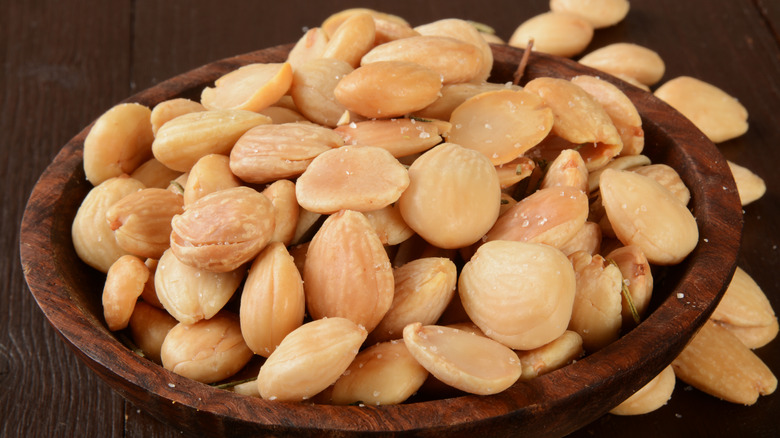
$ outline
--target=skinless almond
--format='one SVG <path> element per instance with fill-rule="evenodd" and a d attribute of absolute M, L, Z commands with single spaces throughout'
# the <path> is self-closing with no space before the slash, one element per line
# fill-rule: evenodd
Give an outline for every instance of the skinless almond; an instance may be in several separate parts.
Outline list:
<path fill-rule="evenodd" d="M 255 257 L 271 239 L 275 225 L 273 206 L 268 198 L 251 188 L 243 186 L 218 191 L 205 196 L 187 206 L 183 214 L 174 216 L 171 222 L 172 230 L 170 237 L 171 249 L 178 259 L 191 266 L 215 272 L 225 272 L 232 271 Z"/>
<path fill-rule="evenodd" d="M 364 214 L 374 228 L 383 245 L 393 246 L 401 243 L 412 236 L 414 232 L 404 221 L 397 204 L 387 206 L 382 209 L 364 212 Z"/>
<path fill-rule="evenodd" d="M 563 253 L 548 245 L 500 240 L 486 243 L 479 248 L 461 272 L 458 283 L 458 291 L 463 306 L 472 321 L 488 336 L 514 349 L 527 350 L 537 348 L 554 340 L 565 332 L 571 316 L 575 295 L 575 275 L 571 264 Z"/>
<path fill-rule="evenodd" d="M 315 27 L 310 29 L 299 39 L 291 50 L 288 56 L 287 62 L 291 65 L 293 72 L 297 71 L 301 66 L 312 60 L 321 58 L 328 41 L 328 35 L 321 27 Z"/>
<path fill-rule="evenodd" d="M 766 185 L 763 179 L 748 169 L 730 161 L 727 162 L 736 183 L 740 199 L 743 206 L 761 198 L 766 193 Z"/>
<path fill-rule="evenodd" d="M 556 247 L 561 246 L 573 238 L 583 226 L 588 216 L 588 198 L 582 191 L 569 187 L 556 187 L 539 190 L 519 202 L 497 220 L 486 236 L 486 241 L 507 240 L 526 242 L 544 243 Z"/>
<path fill-rule="evenodd" d="M 588 180 L 589 174 L 585 163 L 580 154 L 576 150 L 568 149 L 561 152 L 559 156 L 548 167 L 540 187 L 542 188 L 565 187 L 572 187 L 580 190 L 584 192 L 588 192 Z"/>
<path fill-rule="evenodd" d="M 659 163 L 641 166 L 632 169 L 633 172 L 651 178 L 660 184 L 669 191 L 684 205 L 688 204 L 690 200 L 690 191 L 680 177 L 676 170 L 665 164 Z"/>
<path fill-rule="evenodd" d="M 295 245 L 310 241 L 320 224 L 324 219 L 322 214 L 309 211 L 303 208 L 299 208 L 298 220 L 296 224 L 296 229 L 291 244 Z"/>
<path fill-rule="evenodd" d="M 404 341 L 412 356 L 436 378 L 453 387 L 474 394 L 486 395 L 501 392 L 516 382 L 522 373 L 521 364 L 516 354 L 509 348 L 491 339 L 448 327 L 432 325 L 423 326 L 419 322 L 404 327 L 403 335 Z"/>
<path fill-rule="evenodd" d="M 480 50 L 482 57 L 482 64 L 480 73 L 473 79 L 479 81 L 486 81 L 490 75 L 493 64 L 493 57 L 491 48 L 474 25 L 465 20 L 454 18 L 440 20 L 415 27 L 414 30 L 418 32 L 422 35 L 450 37 L 459 40 L 472 44 Z"/>
<path fill-rule="evenodd" d="M 143 183 L 146 188 L 164 188 L 168 187 L 171 181 L 179 177 L 183 173 L 168 168 L 153 157 L 142 164 L 130 174 L 131 177 Z"/>
<path fill-rule="evenodd" d="M 428 242 L 441 248 L 458 248 L 470 245 L 480 239 L 490 228 L 498 216 L 500 205 L 500 186 L 496 170 L 487 158 L 479 152 L 451 143 L 444 143 L 426 152 L 415 161 L 409 169 L 410 184 L 400 197 L 399 204 L 400 210 L 405 222 Z"/>
<path fill-rule="evenodd" d="M 148 188 L 131 193 L 112 205 L 107 211 L 105 217 L 120 247 L 129 252 L 140 257 L 159 259 L 164 251 L 170 246 L 171 219 L 176 215 L 183 213 L 183 197 L 167 190 L 158 188 Z"/>
<path fill-rule="evenodd" d="M 241 297 L 240 312 L 241 331 L 249 349 L 266 358 L 275 350 L 284 337 L 302 324 L 305 311 L 303 284 L 300 274 L 283 243 L 275 241 L 266 247 L 253 262 L 246 280 Z"/>
<path fill-rule="evenodd" d="M 127 327 L 137 301 L 143 290 L 150 273 L 143 261 L 133 255 L 124 255 L 115 262 L 108 271 L 102 295 L 103 314 L 110 331 L 117 331 Z"/>
<path fill-rule="evenodd" d="M 611 264 L 599 255 L 593 255 L 583 252 L 578 252 L 569 256 L 575 271 L 577 290 L 574 301 L 574 305 L 568 329 L 575 331 L 582 337 L 583 346 L 588 353 L 597 351 L 618 339 L 622 323 L 621 313 L 622 309 L 622 275 L 617 266 Z"/>
<path fill-rule="evenodd" d="M 220 190 L 237 187 L 242 185 L 241 181 L 233 174 L 230 168 L 230 160 L 228 156 L 217 154 L 210 154 L 203 157 L 196 162 L 191 169 L 185 185 L 183 197 L 185 206 L 189 205 L 206 195 Z"/>
<path fill-rule="evenodd" d="M 374 16 L 375 32 L 374 46 L 379 45 L 392 41 L 421 35 L 416 30 L 412 29 L 410 25 L 403 20 L 396 20 L 393 18 Z"/>
<path fill-rule="evenodd" d="M 374 46 L 374 42 L 376 30 L 373 17 L 368 12 L 358 12 L 348 17 L 331 35 L 323 53 L 321 58 L 330 58 L 343 60 L 354 68 L 360 65 L 361 58 Z"/>
<path fill-rule="evenodd" d="M 342 115 L 348 109 L 336 97 L 334 92 L 340 80 L 355 69 L 344 60 L 322 58 L 312 60 L 298 67 L 295 71 L 290 93 L 299 111 L 310 120 L 321 125 L 329 127 L 336 127 Z"/>
<path fill-rule="evenodd" d="M 623 144 L 620 156 L 641 154 L 644 147 L 644 133 L 640 116 L 635 106 L 627 96 L 616 86 L 602 79 L 592 76 L 578 76 L 571 79 L 571 82 L 581 87 L 597 101 L 607 113 L 617 129 Z"/>
<path fill-rule="evenodd" d="M 333 35 L 341 24 L 354 15 L 363 13 L 367 13 L 374 18 L 394 23 L 403 26 L 410 27 L 409 23 L 402 17 L 368 8 L 364 8 L 350 8 L 342 10 L 331 15 L 324 20 L 321 26 L 328 36 Z"/>
<path fill-rule="evenodd" d="M 526 91 L 498 90 L 483 93 L 468 99 L 454 110 L 450 119 L 452 130 L 448 137 L 448 141 L 481 152 L 495 165 L 508 162 L 518 157 L 537 144 L 548 134 L 553 126 L 553 111 L 537 96 Z"/>
<path fill-rule="evenodd" d="M 420 387 L 428 376 L 428 371 L 419 364 L 409 352 L 404 342 L 396 340 L 373 345 L 358 354 L 350 365 L 334 385 L 331 397 L 334 404 L 343 405 L 359 402 L 369 405 L 384 405 L 401 403 L 417 392 Z"/>
<path fill-rule="evenodd" d="M 150 119 L 151 111 L 148 107 L 135 103 L 125 103 L 114 106 L 99 117 L 91 128 L 84 141 L 83 165 L 87 179 L 95 186 L 110 178 L 133 172 L 139 165 L 151 158 L 151 147 L 154 136 Z"/>
<path fill-rule="evenodd" d="M 81 260 L 101 272 L 106 273 L 112 264 L 123 255 L 129 253 L 119 245 L 106 219 L 106 213 L 111 206 L 126 196 L 144 188 L 143 184 L 139 181 L 126 176 L 109 179 L 90 190 L 78 209 L 71 228 L 71 234 L 75 250 Z"/>
<path fill-rule="evenodd" d="M 296 182 L 296 195 L 300 206 L 310 211 L 327 214 L 342 210 L 370 211 L 383 208 L 397 201 L 401 194 L 409 185 L 408 171 L 386 150 L 371 146 L 359 147 L 346 146 L 324 152 L 315 158 Z"/>
<path fill-rule="evenodd" d="M 566 330 L 564 334 L 549 343 L 537 348 L 530 350 L 516 352 L 521 363 L 523 371 L 520 380 L 526 381 L 560 368 L 571 363 L 584 355 L 584 351 L 582 347 L 582 338 L 577 332 Z"/>
<path fill-rule="evenodd" d="M 685 76 L 680 76 L 665 83 L 654 92 L 655 96 L 666 102 L 685 116 L 713 142 L 720 143 L 740 136 L 748 130 L 748 113 L 746 109 L 739 101 L 716 86 L 694 78 Z"/>
<path fill-rule="evenodd" d="M 285 178 L 292 178 L 300 176 L 316 157 L 322 153 L 343 145 L 343 139 L 331 129 L 307 123 L 289 123 L 281 125 L 263 125 L 252 128 L 238 139 L 230 154 L 230 169 L 238 177 L 247 182 L 256 183 L 266 183 Z"/>
<path fill-rule="evenodd" d="M 203 319 L 209 319 L 219 312 L 231 298 L 240 285 L 246 271 L 243 267 L 231 272 L 216 273 L 194 268 L 183 263 L 169 250 L 165 252 L 159 261 L 154 277 L 156 293 L 164 308 L 175 318 L 182 323 L 191 324 Z"/>
<path fill-rule="evenodd" d="M 397 249 L 393 257 L 393 267 L 399 267 L 416 259 L 430 257 L 441 257 L 453 260 L 457 257 L 457 249 L 445 249 L 437 247 L 429 243 L 416 233 L 409 238 L 399 244 Z"/>
<path fill-rule="evenodd" d="M 648 307 L 652 296 L 653 284 L 653 279 L 650 265 L 641 249 L 636 246 L 631 245 L 619 248 L 608 253 L 606 259 L 615 263 L 619 269 L 623 278 L 623 282 L 631 297 L 633 305 L 639 317 L 643 317 L 646 313 Z M 624 327 L 632 327 L 636 325 L 629 305 L 624 296 L 622 303 L 622 315 Z"/>
<path fill-rule="evenodd" d="M 149 270 L 150 275 L 145 284 L 140 298 L 147 303 L 159 309 L 163 309 L 164 307 L 158 298 L 154 283 L 154 278 L 159 261 L 155 259 L 146 259 L 145 264 Z"/>
<path fill-rule="evenodd" d="M 169 182 L 171 183 L 165 189 L 179 195 L 183 195 L 184 191 L 184 187 L 185 187 L 189 176 L 189 172 L 184 172 L 175 179 Z"/>
<path fill-rule="evenodd" d="M 760 395 L 768 395 L 773 393 L 777 386 L 777 379 L 765 363 L 728 330 L 711 321 L 707 321 L 672 364 L 676 376 L 683 381 L 706 393 L 730 402 L 746 405 L 753 405 Z"/>
<path fill-rule="evenodd" d="M 590 254 L 600 253 L 602 237 L 601 228 L 597 223 L 586 221 L 582 228 L 570 239 L 559 248 L 564 254 L 568 256 L 578 251 L 583 251 Z"/>
<path fill-rule="evenodd" d="M 593 37 L 594 29 L 592 25 L 583 18 L 575 14 L 560 12 L 548 12 L 533 17 L 520 24 L 515 30 L 508 41 L 508 45 L 525 49 L 530 40 L 534 41 L 533 50 L 565 57 L 570 57 L 581 53 L 588 45 Z"/>
<path fill-rule="evenodd" d="M 292 82 L 292 69 L 289 63 L 257 63 L 243 66 L 224 75 L 215 81 L 215 87 L 208 87 L 203 90 L 201 96 L 201 102 L 208 110 L 245 110 L 257 112 L 273 104 L 288 91 Z"/>
<path fill-rule="evenodd" d="M 345 144 L 351 145 L 379 147 L 389 151 L 396 158 L 402 157 L 422 152 L 440 143 L 442 139 L 439 124 L 403 118 L 401 119 L 371 120 L 343 125 L 335 129 L 344 139 Z"/>
<path fill-rule="evenodd" d="M 308 399 L 319 393 L 338 380 L 357 355 L 360 346 L 366 338 L 366 330 L 348 319 L 336 317 L 331 317 L 306 323 L 286 336 L 282 342 L 261 367 L 257 380 L 260 395 L 263 399 L 285 401 L 299 401 Z"/>
<path fill-rule="evenodd" d="M 599 188 L 600 178 L 601 173 L 606 169 L 625 170 L 638 170 L 652 164 L 649 158 L 643 155 L 629 155 L 612 159 L 603 167 L 593 171 L 588 174 L 588 186 L 587 190 L 589 193 L 594 191 Z M 642 171 L 641 173 L 650 176 Z M 664 184 L 660 180 L 657 182 Z"/>
<path fill-rule="evenodd" d="M 429 36 L 424 35 L 392 41 L 375 47 L 362 58 L 361 65 L 366 66 L 372 63 L 383 61 L 395 61 L 410 62 L 422 65 L 434 71 L 441 76 L 443 84 L 459 83 L 480 80 L 483 73 L 483 53 L 476 45 L 446 36 Z"/>
<path fill-rule="evenodd" d="M 370 334 L 368 339 L 372 342 L 379 342 L 402 338 L 403 327 L 414 322 L 419 322 L 426 325 L 435 323 L 442 314 L 454 295 L 457 279 L 456 265 L 448 258 L 422 258 L 410 262 L 393 271 L 395 284 L 395 290 L 392 305 L 378 326 Z"/>
<path fill-rule="evenodd" d="M 129 327 L 133 341 L 141 350 L 146 357 L 157 363 L 161 363 L 160 353 L 162 345 L 167 334 L 174 326 L 178 324 L 178 321 L 165 311 L 148 304 L 143 301 L 138 301 L 129 322 Z"/>
<path fill-rule="evenodd" d="M 737 326 L 718 321 L 716 321 L 719 325 L 727 329 L 747 347 L 751 349 L 756 349 L 765 346 L 776 338 L 780 329 L 776 318 L 772 323 L 768 325 L 755 327 Z"/>
<path fill-rule="evenodd" d="M 496 169 L 502 190 L 510 187 L 522 180 L 529 177 L 532 173 L 536 166 L 535 162 L 531 159 L 525 156 L 521 156 L 511 161 L 497 166 Z M 505 206 L 502 202 L 502 208 Z"/>
<path fill-rule="evenodd" d="M 388 257 L 378 237 L 367 219 L 359 212 L 347 210 L 329 216 L 312 240 L 307 251 L 303 274 L 307 306 L 310 315 L 316 319 L 326 317 L 342 317 L 347 318 L 364 327 L 369 332 L 377 326 L 391 305 L 393 299 L 394 285 L 392 270 Z"/>
<path fill-rule="evenodd" d="M 300 212 L 300 208 L 295 195 L 295 185 L 292 181 L 286 180 L 277 180 L 265 189 L 262 194 L 268 197 L 274 207 L 275 223 L 274 232 L 270 242 L 281 242 L 289 246 L 294 237 Z"/>
<path fill-rule="evenodd" d="M 690 211 L 675 198 L 673 194 L 652 179 L 633 172 L 608 169 L 602 173 L 600 180 L 600 190 L 604 207 L 610 224 L 616 235 L 624 245 L 636 245 L 640 247 L 651 264 L 665 265 L 678 263 L 688 255 L 697 245 L 699 235 L 696 221 Z"/>
<path fill-rule="evenodd" d="M 152 147 L 155 158 L 171 169 L 184 172 L 188 171 L 196 161 L 207 154 L 220 154 L 227 155 L 235 143 L 246 131 L 255 126 L 270 123 L 271 119 L 265 116 L 252 112 L 243 110 L 212 110 L 185 114 L 165 123 L 158 131 Z"/>
<path fill-rule="evenodd" d="M 612 26 L 623 20 L 627 14 L 630 8 L 629 0 L 595 0 L 591 1 L 571 0 L 550 0 L 550 11 L 571 13 L 582 17 L 586 20 L 596 29 Z"/>
<path fill-rule="evenodd" d="M 659 54 L 648 48 L 633 43 L 614 43 L 595 50 L 580 58 L 579 63 L 617 76 L 622 75 L 633 78 L 642 84 L 649 86 L 656 84 L 663 76 L 665 72 L 665 65 Z"/>
<path fill-rule="evenodd" d="M 437 99 L 442 85 L 441 76 L 436 72 L 418 63 L 403 61 L 377 61 L 360 67 L 342 78 L 334 91 L 335 98 L 348 109 L 368 118 L 393 118 L 417 111 L 427 106 Z"/>
<path fill-rule="evenodd" d="M 281 106 L 273 105 L 258 112 L 268 117 L 272 120 L 272 124 L 280 124 L 300 122 L 309 122 L 309 119 L 308 119 L 296 110 L 294 110 Z"/>
<path fill-rule="evenodd" d="M 483 82 L 484 83 L 470 83 L 448 84 L 443 86 L 441 90 L 440 97 L 430 105 L 419 111 L 415 112 L 415 116 L 428 119 L 450 120 L 452 112 L 459 106 L 468 99 L 484 92 L 491 91 L 508 90 L 519 91 L 523 88 L 515 85 L 499 84 Z"/>
<path fill-rule="evenodd" d="M 651 412 L 665 405 L 671 397 L 675 386 L 676 380 L 672 365 L 668 366 L 657 376 L 619 405 L 609 412 L 614 415 L 639 415 Z"/>
<path fill-rule="evenodd" d="M 728 288 L 710 318 L 730 328 L 769 328 L 760 332 L 767 336 L 763 339 L 759 337 L 751 337 L 750 348 L 758 348 L 757 344 L 765 344 L 772 340 L 777 332 L 777 319 L 771 304 L 758 284 L 741 268 L 737 267 Z M 738 333 L 738 337 L 743 338 Z M 745 332 L 741 330 L 740 334 Z"/>
<path fill-rule="evenodd" d="M 194 112 L 206 111 L 206 108 L 200 103 L 184 98 L 176 98 L 167 100 L 155 105 L 151 112 L 150 118 L 152 126 L 152 130 L 155 136 L 160 127 L 167 122 L 181 115 Z"/>
<path fill-rule="evenodd" d="M 165 368 L 185 377 L 204 383 L 214 383 L 232 376 L 244 367 L 252 357 L 252 352 L 245 344 L 240 331 L 238 317 L 224 311 L 209 320 L 203 320 L 191 325 L 179 323 L 169 331 L 161 348 L 161 355 L 162 363 Z"/>
<path fill-rule="evenodd" d="M 552 110 L 554 117 L 554 123 L 551 132 L 557 136 L 577 145 L 582 145 L 578 151 L 584 159 L 589 170 L 594 170 L 604 165 L 613 157 L 618 155 L 622 149 L 622 141 L 616 128 L 606 111 L 585 90 L 569 81 L 563 79 L 542 77 L 533 80 L 526 84 L 523 90 L 538 94 Z"/>

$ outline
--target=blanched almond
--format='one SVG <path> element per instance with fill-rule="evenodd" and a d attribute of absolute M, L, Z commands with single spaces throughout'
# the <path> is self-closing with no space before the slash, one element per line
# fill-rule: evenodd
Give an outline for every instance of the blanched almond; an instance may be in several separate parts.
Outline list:
<path fill-rule="evenodd" d="M 588 45 L 593 38 L 594 28 L 587 20 L 578 15 L 562 12 L 546 12 L 533 17 L 520 24 L 513 33 L 507 43 L 511 46 L 525 49 L 531 39 L 533 42 L 533 50 L 565 57 L 570 57 L 581 53 Z"/>
<path fill-rule="evenodd" d="M 490 46 L 473 24 L 465 20 L 454 18 L 447 18 L 418 26 L 413 29 L 421 35 L 449 37 L 472 44 L 480 50 L 482 57 L 482 65 L 479 74 L 472 80 L 479 81 L 486 81 L 490 75 L 493 64 L 493 56 Z"/>
<path fill-rule="evenodd" d="M 320 58 L 306 62 L 295 70 L 292 84 L 290 90 L 290 95 L 299 111 L 311 121 L 327 127 L 336 127 L 341 116 L 347 109 L 344 104 L 338 101 L 334 93 L 336 87 L 340 80 L 355 69 L 345 61 L 337 59 Z"/>
<path fill-rule="evenodd" d="M 286 245 L 290 245 L 294 237 L 300 212 L 300 208 L 295 195 L 295 185 L 292 181 L 286 180 L 278 180 L 264 189 L 262 194 L 269 198 L 274 208 L 275 226 L 271 242 L 281 242 Z"/>
<path fill-rule="evenodd" d="M 220 190 L 237 187 L 242 185 L 241 181 L 233 174 L 230 168 L 230 161 L 229 157 L 219 154 L 209 154 L 199 159 L 193 166 L 190 171 L 185 185 L 183 197 L 185 206 L 189 205 L 206 195 Z"/>
<path fill-rule="evenodd" d="M 618 23 L 624 19 L 630 8 L 629 0 L 597 0 L 593 1 L 571 0 L 550 0 L 550 9 L 555 12 L 566 12 L 581 16 L 585 19 L 596 29 L 612 26 Z"/>
<path fill-rule="evenodd" d="M 644 169 L 651 165 L 651 161 L 647 156 L 641 155 L 629 155 L 617 157 L 609 161 L 605 166 L 593 171 L 588 174 L 588 185 L 587 192 L 593 192 L 599 188 L 600 180 L 600 176 L 603 171 L 607 169 L 624 170 L 633 170 L 657 180 L 661 184 L 667 186 L 660 180 L 650 175 L 652 169 Z M 672 191 L 671 186 L 666 187 Z M 682 183 L 678 176 L 679 183 Z M 642 172 L 638 169 L 643 169 Z"/>
<path fill-rule="evenodd" d="M 580 58 L 579 63 L 617 76 L 623 75 L 636 80 L 640 83 L 648 86 L 656 84 L 663 76 L 665 72 L 665 64 L 658 53 L 648 48 L 636 44 L 620 42 L 611 44 L 595 50 Z"/>
<path fill-rule="evenodd" d="M 294 72 L 303 65 L 312 60 L 321 58 L 328 41 L 328 35 L 321 27 L 313 27 L 305 32 L 303 36 L 299 39 L 289 53 L 287 61 L 291 66 Z"/>
<path fill-rule="evenodd" d="M 472 321 L 488 336 L 514 349 L 529 350 L 549 343 L 564 333 L 571 318 L 576 289 L 574 269 L 564 254 L 552 247 L 540 244 L 499 240 L 486 243 L 479 248 L 462 270 L 458 283 L 458 291 L 462 304 Z"/>
<path fill-rule="evenodd" d="M 517 351 L 523 370 L 520 380 L 529 380 L 560 368 L 571 363 L 583 356 L 584 352 L 582 345 L 582 337 L 576 332 L 568 330 L 559 337 L 549 343 L 531 350 Z"/>
<path fill-rule="evenodd" d="M 590 254 L 598 254 L 601 248 L 602 235 L 600 226 L 597 223 L 586 221 L 582 228 L 570 239 L 563 244 L 559 248 L 564 254 L 568 256 L 578 251 L 583 251 Z"/>
<path fill-rule="evenodd" d="M 285 401 L 299 401 L 309 399 L 337 381 L 357 355 L 360 346 L 366 338 L 366 330 L 348 319 L 336 317 L 330 317 L 309 322 L 296 329 L 284 338 L 282 342 L 261 367 L 257 380 L 260 395 L 263 399 Z"/>
<path fill-rule="evenodd" d="M 138 298 L 141 294 L 150 273 L 146 265 L 137 257 L 130 255 L 124 255 L 115 262 L 108 271 L 102 295 L 103 314 L 109 329 L 115 331 L 126 328 L 133 312 Z"/>
<path fill-rule="evenodd" d="M 163 253 L 170 245 L 171 220 L 174 216 L 183 212 L 183 197 L 165 189 L 157 188 L 147 188 L 129 194 L 112 205 L 107 211 L 105 217 L 120 247 L 132 254 L 144 258 L 159 259 Z"/>
<path fill-rule="evenodd" d="M 500 84 L 485 82 L 479 83 L 470 83 L 448 84 L 443 86 L 440 93 L 440 97 L 431 104 L 420 111 L 415 112 L 415 115 L 422 118 L 444 120 L 449 120 L 453 111 L 460 105 L 468 99 L 484 92 L 490 91 L 509 90 L 518 91 L 523 89 L 520 86 L 508 84 Z"/>
<path fill-rule="evenodd" d="M 340 126 L 334 130 L 343 136 L 345 144 L 351 145 L 380 147 L 387 150 L 396 158 L 410 155 L 422 152 L 438 144 L 443 140 L 441 134 L 443 126 L 439 123 L 420 121 L 414 119 L 400 118 L 401 119 L 369 120 Z"/>
<path fill-rule="evenodd" d="M 169 186 L 170 182 L 179 177 L 183 173 L 168 168 L 156 159 L 152 158 L 142 164 L 130 174 L 131 177 L 143 183 L 146 188 L 165 188 Z"/>
<path fill-rule="evenodd" d="M 399 198 L 399 206 L 403 217 L 407 224 L 428 242 L 441 248 L 458 248 L 470 245 L 480 239 L 490 228 L 498 216 L 500 205 L 500 185 L 496 171 L 492 164 L 482 153 L 451 143 L 443 143 L 424 153 L 409 168 L 410 185 Z"/>
<path fill-rule="evenodd" d="M 364 212 L 364 214 L 374 228 L 383 245 L 398 245 L 412 236 L 414 232 L 404 221 L 397 204 L 389 205 L 381 209 Z"/>
<path fill-rule="evenodd" d="M 745 343 L 749 348 L 757 348 L 766 344 L 776 336 L 778 327 L 777 317 L 767 297 L 755 280 L 741 268 L 737 267 L 730 283 L 727 289 L 710 318 L 727 328 Z"/>
<path fill-rule="evenodd" d="M 690 200 L 690 191 L 680 177 L 675 169 L 662 163 L 644 165 L 631 170 L 641 175 L 651 178 L 660 184 L 674 195 L 683 205 L 687 205 Z"/>
<path fill-rule="evenodd" d="M 374 45 L 376 29 L 373 17 L 368 12 L 356 12 L 344 20 L 331 35 L 322 54 L 322 58 L 330 58 L 343 60 L 353 67 L 357 67 L 360 63 L 361 59 Z"/>
<path fill-rule="evenodd" d="M 249 348 L 257 354 L 267 357 L 274 351 L 284 337 L 302 324 L 305 311 L 303 284 L 300 274 L 283 243 L 275 241 L 266 247 L 253 262 L 246 280 L 241 297 L 240 314 L 241 332 Z"/>
<path fill-rule="evenodd" d="M 193 112 L 205 111 L 207 109 L 200 103 L 184 98 L 174 98 L 158 103 L 151 111 L 150 115 L 153 132 L 155 136 L 160 127 L 167 122 L 181 115 Z"/>
<path fill-rule="evenodd" d="M 256 63 L 243 66 L 224 75 L 216 80 L 214 87 L 206 87 L 201 93 L 201 102 L 208 110 L 222 110 L 237 109 L 257 112 L 273 104 L 288 91 L 292 82 L 292 69 L 289 63 Z"/>
<path fill-rule="evenodd" d="M 585 163 L 580 154 L 576 150 L 568 149 L 561 152 L 559 156 L 551 163 L 546 172 L 541 184 L 540 188 L 567 187 L 572 187 L 584 192 L 588 192 L 588 180 L 589 174 Z"/>
<path fill-rule="evenodd" d="M 653 285 L 653 279 L 650 265 L 642 250 L 636 246 L 630 245 L 613 250 L 606 255 L 606 259 L 615 263 L 621 272 L 624 284 L 630 294 L 633 306 L 640 318 L 646 314 L 652 295 Z M 632 311 L 625 297 L 623 297 L 622 306 L 623 327 L 632 327 L 636 325 Z"/>
<path fill-rule="evenodd" d="M 526 178 L 528 178 L 536 168 L 536 163 L 531 159 L 525 156 L 521 156 L 506 163 L 495 166 L 499 179 L 502 190 L 510 187 Z M 502 198 L 502 211 L 507 207 Z"/>
<path fill-rule="evenodd" d="M 412 356 L 436 378 L 453 387 L 471 393 L 485 395 L 501 392 L 516 382 L 522 373 L 521 364 L 516 354 L 509 348 L 491 339 L 449 327 L 433 325 L 422 326 L 419 322 L 405 326 L 403 333 L 404 341 Z"/>
<path fill-rule="evenodd" d="M 674 371 L 671 365 L 664 368 L 661 373 L 616 407 L 609 411 L 615 415 L 639 415 L 651 412 L 665 405 L 671 397 L 675 386 L 676 380 Z"/>
<path fill-rule="evenodd" d="M 160 353 L 162 345 L 167 334 L 174 326 L 178 324 L 178 321 L 165 311 L 148 304 L 142 300 L 136 303 L 129 322 L 129 327 L 133 341 L 150 360 L 161 363 Z"/>
<path fill-rule="evenodd" d="M 203 320 L 191 325 L 180 323 L 169 331 L 161 348 L 161 355 L 162 363 L 165 368 L 185 377 L 204 383 L 211 383 L 223 380 L 233 375 L 245 366 L 252 356 L 252 352 L 243 341 L 239 325 L 238 317 L 227 312 L 223 312 L 208 320 Z"/>
<path fill-rule="evenodd" d="M 328 217 L 310 243 L 307 253 L 303 274 L 307 307 L 310 315 L 316 319 L 326 317 L 342 317 L 347 318 L 362 326 L 369 332 L 377 326 L 391 305 L 393 299 L 394 285 L 392 270 L 388 257 L 372 226 L 360 212 L 345 210 Z"/>
<path fill-rule="evenodd" d="M 766 184 L 762 178 L 748 169 L 733 162 L 727 161 L 729 167 L 736 183 L 740 199 L 743 206 L 761 198 L 766 193 Z"/>

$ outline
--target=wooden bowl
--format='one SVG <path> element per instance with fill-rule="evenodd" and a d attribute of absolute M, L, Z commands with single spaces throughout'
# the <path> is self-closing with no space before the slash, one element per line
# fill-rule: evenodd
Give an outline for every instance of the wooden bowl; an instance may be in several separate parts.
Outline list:
<path fill-rule="evenodd" d="M 736 188 L 725 160 L 713 144 L 685 118 L 651 94 L 566 59 L 532 53 L 523 80 L 544 76 L 570 78 L 579 74 L 596 74 L 617 85 L 632 99 L 641 114 L 646 137 L 645 153 L 654 161 L 674 166 L 692 192 L 691 206 L 700 230 L 700 243 L 683 263 L 665 270 L 656 280 L 654 310 L 638 327 L 604 349 L 573 364 L 527 382 L 520 382 L 500 394 L 489 396 L 472 395 L 393 406 L 336 406 L 273 402 L 240 395 L 183 378 L 132 352 L 108 329 L 102 317 L 101 295 L 104 276 L 80 261 L 71 243 L 71 223 L 81 202 L 91 187 L 82 169 L 83 144 L 89 126 L 68 142 L 41 176 L 26 206 L 21 233 L 21 258 L 29 289 L 48 319 L 84 362 L 124 397 L 162 421 L 197 435 L 228 436 L 271 434 L 301 436 L 344 436 L 370 432 L 433 436 L 511 435 L 538 436 L 563 436 L 602 416 L 667 366 L 712 312 L 734 272 L 743 218 Z M 282 62 L 293 45 L 284 45 L 217 61 L 158 84 L 125 100 L 152 106 L 164 100 L 181 96 L 197 99 L 202 88 L 229 71 L 252 62 Z M 494 46 L 495 63 L 491 81 L 510 82 L 524 51 L 504 46 Z"/>

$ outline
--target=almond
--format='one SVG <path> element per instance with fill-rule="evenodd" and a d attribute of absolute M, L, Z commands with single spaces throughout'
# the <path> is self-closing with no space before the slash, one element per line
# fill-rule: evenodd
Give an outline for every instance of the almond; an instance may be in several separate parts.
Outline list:
<path fill-rule="evenodd" d="M 163 253 L 170 245 L 171 220 L 174 216 L 183 212 L 183 197 L 165 189 L 155 188 L 148 188 L 131 193 L 112 205 L 106 213 L 105 217 L 114 233 L 117 242 L 124 250 L 143 258 L 159 259 Z"/>

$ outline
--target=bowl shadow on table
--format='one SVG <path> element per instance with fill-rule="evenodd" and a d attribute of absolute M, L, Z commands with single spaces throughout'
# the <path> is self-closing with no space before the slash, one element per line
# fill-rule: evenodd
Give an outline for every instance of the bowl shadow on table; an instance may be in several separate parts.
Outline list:
<path fill-rule="evenodd" d="M 335 406 L 271 402 L 242 396 L 183 378 L 135 354 L 108 330 L 102 317 L 101 294 L 104 276 L 80 261 L 70 240 L 70 227 L 79 205 L 91 188 L 83 172 L 82 156 L 87 127 L 63 148 L 38 182 L 30 198 L 22 224 L 21 259 L 30 290 L 48 319 L 83 361 L 120 394 L 156 418 L 194 435 L 233 436 L 264 433 L 291 436 L 342 436 L 371 432 L 379 435 L 470 436 L 479 433 L 494 436 L 529 434 L 536 436 L 563 436 L 597 419 L 653 377 L 671 361 L 710 314 L 734 271 L 742 224 L 741 210 L 733 181 L 720 153 L 703 135 L 671 108 L 639 89 L 570 61 L 533 53 L 523 78 L 546 76 L 569 78 L 582 73 L 596 74 L 618 85 L 639 107 L 647 140 L 645 152 L 655 162 L 664 162 L 677 169 L 691 190 L 694 215 L 699 218 L 700 244 L 682 264 L 658 271 L 652 312 L 638 328 L 606 348 L 571 365 L 528 382 L 520 382 L 500 394 L 489 396 L 471 395 L 392 406 Z M 284 45 L 222 60 L 173 78 L 127 99 L 150 106 L 175 96 L 197 99 L 201 89 L 223 74 L 249 62 L 282 62 L 292 45 Z M 492 81 L 503 83 L 511 80 L 523 51 L 505 46 L 493 46 L 495 59 Z"/>

